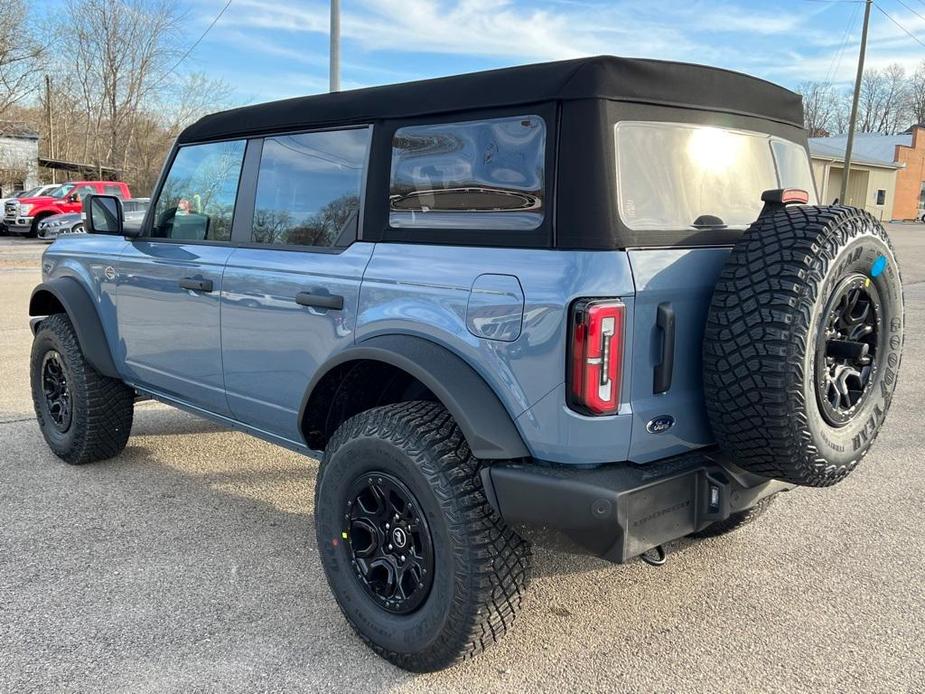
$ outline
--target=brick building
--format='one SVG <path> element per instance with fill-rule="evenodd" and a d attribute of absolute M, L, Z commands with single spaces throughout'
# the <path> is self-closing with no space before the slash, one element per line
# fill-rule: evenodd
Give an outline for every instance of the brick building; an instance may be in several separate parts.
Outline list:
<path fill-rule="evenodd" d="M 896 220 L 922 219 L 925 214 L 925 124 L 918 124 L 899 135 L 884 135 L 873 133 L 861 133 L 856 135 L 852 158 L 858 165 L 853 164 L 848 189 L 857 188 L 854 179 L 856 174 L 863 179 L 867 165 L 873 165 L 884 171 L 892 165 L 895 169 L 895 190 L 885 192 L 890 203 L 886 218 Z M 824 138 L 810 138 L 810 146 L 814 159 L 818 156 L 831 157 L 833 161 L 843 162 L 847 136 L 836 136 Z M 849 204 L 858 204 L 849 200 Z"/>
<path fill-rule="evenodd" d="M 902 166 L 897 175 L 896 189 L 893 215 L 894 219 L 921 219 L 925 213 L 925 123 L 911 127 L 907 135 L 909 143 L 897 143 L 896 148 L 895 161 Z"/>

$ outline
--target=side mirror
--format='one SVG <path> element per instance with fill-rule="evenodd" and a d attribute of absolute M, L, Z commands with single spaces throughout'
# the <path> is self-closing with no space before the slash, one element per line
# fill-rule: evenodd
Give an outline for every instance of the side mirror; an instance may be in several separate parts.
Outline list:
<path fill-rule="evenodd" d="M 139 231 L 127 232 L 124 227 L 124 214 L 121 200 L 117 197 L 112 195 L 100 195 L 92 194 L 85 197 L 84 208 L 86 216 L 86 229 L 88 233 L 123 236 L 128 235 L 137 236 Z"/>

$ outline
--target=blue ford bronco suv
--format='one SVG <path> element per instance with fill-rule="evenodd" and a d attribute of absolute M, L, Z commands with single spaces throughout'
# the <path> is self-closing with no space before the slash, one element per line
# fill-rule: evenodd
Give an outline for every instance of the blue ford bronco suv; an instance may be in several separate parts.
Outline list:
<path fill-rule="evenodd" d="M 351 626 L 377 653 L 409 671 L 436 670 L 478 653 L 511 627 L 530 577 L 532 542 L 623 563 L 636 557 L 662 562 L 664 544 L 687 535 L 720 535 L 756 517 L 783 489 L 830 486 L 845 478 L 868 451 L 886 416 L 897 379 L 903 339 L 903 300 L 897 260 L 882 226 L 863 210 L 817 204 L 798 95 L 759 79 L 709 67 L 658 61 L 596 57 L 286 100 L 209 115 L 184 130 L 172 150 L 141 226 L 126 224 L 119 199 L 101 194 L 87 199 L 87 236 L 58 239 L 43 257 L 43 282 L 32 294 L 32 389 L 38 421 L 51 451 L 70 464 L 116 457 L 128 442 L 137 398 L 153 398 L 320 459 L 314 509 L 317 540 L 330 589 Z"/>

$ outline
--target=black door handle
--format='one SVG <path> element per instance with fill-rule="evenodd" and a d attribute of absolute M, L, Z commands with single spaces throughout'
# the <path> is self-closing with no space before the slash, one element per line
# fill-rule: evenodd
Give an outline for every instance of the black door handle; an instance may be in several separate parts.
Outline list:
<path fill-rule="evenodd" d="M 344 297 L 339 295 L 325 295 L 308 292 L 301 292 L 296 295 L 295 299 L 296 303 L 303 306 L 339 310 L 343 310 Z"/>
<path fill-rule="evenodd" d="M 657 306 L 656 324 L 662 335 L 661 359 L 659 364 L 654 368 L 653 393 L 658 394 L 666 392 L 670 389 L 673 373 L 673 367 L 675 347 L 675 312 L 669 303 L 662 303 Z"/>
<path fill-rule="evenodd" d="M 181 288 L 205 293 L 209 293 L 213 291 L 213 280 L 192 278 L 187 277 L 185 278 L 181 278 L 178 283 Z"/>

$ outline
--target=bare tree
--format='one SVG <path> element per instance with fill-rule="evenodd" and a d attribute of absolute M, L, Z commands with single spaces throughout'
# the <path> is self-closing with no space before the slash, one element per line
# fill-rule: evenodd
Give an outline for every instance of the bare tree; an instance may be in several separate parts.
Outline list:
<path fill-rule="evenodd" d="M 860 132 L 873 132 L 885 134 L 894 134 L 904 129 L 906 121 L 910 118 L 910 84 L 903 67 L 898 64 L 893 64 L 882 70 L 865 70 L 862 81 L 859 102 L 858 124 Z"/>
<path fill-rule="evenodd" d="M 4 114 L 10 106 L 32 95 L 39 88 L 41 71 L 45 55 L 44 47 L 35 37 L 31 28 L 25 0 L 0 0 L 0 114 Z"/>
<path fill-rule="evenodd" d="M 228 107 L 233 89 L 227 83 L 220 79 L 211 78 L 200 72 L 187 74 L 183 79 L 174 81 L 172 89 L 164 89 L 161 101 L 165 102 L 157 109 L 164 114 L 166 128 L 175 135 L 188 125 L 205 115 Z"/>
<path fill-rule="evenodd" d="M 909 87 L 909 108 L 912 124 L 916 124 L 925 125 L 925 59 L 918 66 L 915 72 L 910 78 Z"/>
<path fill-rule="evenodd" d="M 163 80 L 179 50 L 175 38 L 181 27 L 175 0 L 67 0 L 65 18 L 59 33 L 72 49 L 71 81 L 65 85 L 82 101 L 84 108 L 83 120 L 86 139 L 84 155 L 100 163 L 112 163 L 123 170 L 128 165 L 130 149 L 138 117 L 146 100 Z"/>
<path fill-rule="evenodd" d="M 831 83 L 815 82 L 803 82 L 795 90 L 803 96 L 804 116 L 804 126 L 809 132 L 810 137 L 826 136 L 840 131 L 839 126 L 839 119 L 840 113 L 845 111 L 846 107 L 844 96 Z"/>

